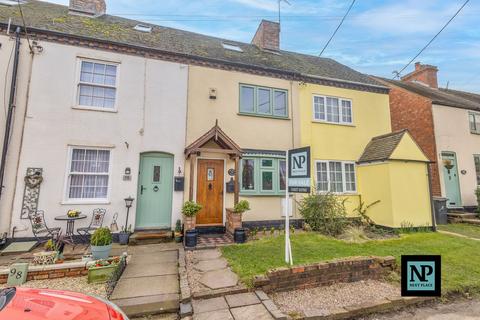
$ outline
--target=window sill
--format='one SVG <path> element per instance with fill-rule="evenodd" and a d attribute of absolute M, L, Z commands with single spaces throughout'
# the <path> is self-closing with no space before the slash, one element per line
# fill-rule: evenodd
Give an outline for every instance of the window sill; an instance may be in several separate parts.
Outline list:
<path fill-rule="evenodd" d="M 85 106 L 75 105 L 77 106 L 72 106 L 72 109 L 76 110 L 93 111 L 103 112 L 110 113 L 116 113 L 118 112 L 116 108 L 114 109 L 110 109 L 94 107 Z"/>
<path fill-rule="evenodd" d="M 238 112 L 237 115 L 241 116 L 245 116 L 261 118 L 273 119 L 280 120 L 292 120 L 288 117 L 277 116 L 269 115 L 258 114 L 248 113 Z"/>
<path fill-rule="evenodd" d="M 285 193 L 281 194 L 263 194 L 245 193 L 240 193 L 239 195 L 242 197 L 285 197 Z"/>
<path fill-rule="evenodd" d="M 319 120 L 312 120 L 312 123 L 326 124 L 329 125 L 343 126 L 348 127 L 356 127 L 356 125 L 352 123 L 353 124 L 343 123 L 338 123 L 330 122 Z"/>
<path fill-rule="evenodd" d="M 59 203 L 62 205 L 97 205 L 101 204 L 108 205 L 112 203 L 108 200 L 97 200 L 91 199 L 93 200 L 65 200 Z"/>

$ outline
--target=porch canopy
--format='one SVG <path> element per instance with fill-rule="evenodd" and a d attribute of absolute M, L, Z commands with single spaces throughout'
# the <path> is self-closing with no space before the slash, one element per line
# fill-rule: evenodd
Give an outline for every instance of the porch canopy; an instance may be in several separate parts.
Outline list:
<path fill-rule="evenodd" d="M 218 125 L 218 121 L 217 120 L 214 127 L 213 127 L 203 135 L 186 147 L 185 152 L 186 159 L 190 159 L 190 172 L 189 195 L 189 200 L 193 200 L 193 193 L 194 177 L 196 158 L 203 153 L 217 153 L 225 154 L 235 161 L 235 183 L 234 198 L 235 204 L 238 203 L 239 197 L 239 159 L 242 157 L 243 151 Z M 220 148 L 215 148 L 211 146 L 212 142 Z"/>

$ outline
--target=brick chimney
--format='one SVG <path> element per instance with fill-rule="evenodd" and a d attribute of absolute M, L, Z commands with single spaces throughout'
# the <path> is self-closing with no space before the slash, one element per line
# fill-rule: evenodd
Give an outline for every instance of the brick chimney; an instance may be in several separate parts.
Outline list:
<path fill-rule="evenodd" d="M 420 62 L 416 62 L 414 71 L 406 75 L 401 78 L 402 81 L 409 81 L 411 82 L 416 81 L 421 82 L 432 88 L 438 89 L 438 84 L 437 75 L 438 69 L 436 66 L 430 65 L 421 64 Z"/>
<path fill-rule="evenodd" d="M 106 5 L 105 0 L 70 0 L 69 5 L 69 14 L 83 15 L 93 17 L 97 17 L 106 14 Z"/>
<path fill-rule="evenodd" d="M 251 42 L 253 44 L 263 49 L 278 51 L 280 47 L 280 27 L 279 23 L 265 20 L 262 20 Z"/>

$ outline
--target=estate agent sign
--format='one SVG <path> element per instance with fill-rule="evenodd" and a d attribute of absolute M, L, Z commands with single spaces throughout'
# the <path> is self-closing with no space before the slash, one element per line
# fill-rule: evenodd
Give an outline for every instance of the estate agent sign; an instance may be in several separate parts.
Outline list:
<path fill-rule="evenodd" d="M 306 147 L 302 148 L 294 149 L 288 151 L 288 161 L 289 165 L 288 174 L 288 191 L 291 193 L 310 193 L 311 189 L 311 166 L 310 147 Z"/>

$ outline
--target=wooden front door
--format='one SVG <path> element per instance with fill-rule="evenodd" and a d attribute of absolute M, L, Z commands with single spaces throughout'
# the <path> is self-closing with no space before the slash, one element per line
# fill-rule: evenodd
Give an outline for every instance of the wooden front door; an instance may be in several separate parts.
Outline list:
<path fill-rule="evenodd" d="M 223 224 L 223 204 L 224 182 L 224 160 L 219 160 L 199 159 L 197 166 L 197 203 L 201 204 L 203 208 L 197 215 L 197 224 Z"/>

